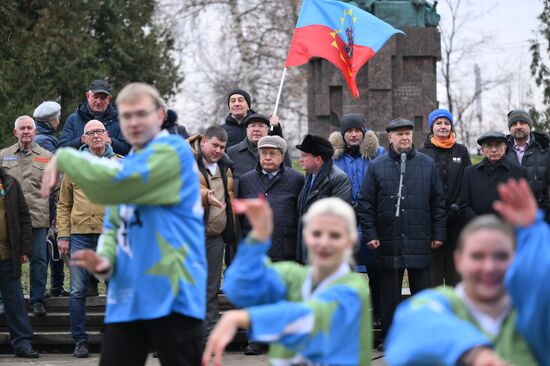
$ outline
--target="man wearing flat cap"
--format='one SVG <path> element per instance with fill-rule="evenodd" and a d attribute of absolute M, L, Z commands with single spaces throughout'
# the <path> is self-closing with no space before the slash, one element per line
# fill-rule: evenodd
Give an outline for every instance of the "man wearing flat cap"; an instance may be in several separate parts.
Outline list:
<path fill-rule="evenodd" d="M 227 131 L 228 137 L 227 149 L 243 141 L 247 137 L 246 127 L 243 121 L 249 116 L 257 113 L 252 109 L 252 102 L 249 93 L 244 90 L 236 87 L 227 94 L 227 102 L 229 109 L 229 113 L 225 120 L 225 124 L 220 125 Z M 282 130 L 277 116 L 273 115 L 268 119 L 270 128 L 269 133 L 271 135 L 277 135 L 283 137 Z"/>
<path fill-rule="evenodd" d="M 299 161 L 301 166 L 306 172 L 305 181 L 298 199 L 298 210 L 299 220 L 297 248 L 297 261 L 301 263 L 306 263 L 307 259 L 307 250 L 302 241 L 302 226 L 301 217 L 315 201 L 329 197 L 336 197 L 340 198 L 351 205 L 352 197 L 352 190 L 351 183 L 347 175 L 333 163 L 332 158 L 334 151 L 330 142 L 322 137 L 308 134 L 301 143 L 295 147 L 301 151 Z"/>
<path fill-rule="evenodd" d="M 482 161 L 465 169 L 464 175 L 458 202 L 460 209 L 461 221 L 465 224 L 477 216 L 485 214 L 497 214 L 493 207 L 493 203 L 500 198 L 497 189 L 499 183 L 507 182 L 511 178 L 519 179 L 522 178 L 527 178 L 527 169 L 517 164 L 511 162 L 505 157 L 507 137 L 503 133 L 494 131 L 490 131 L 483 134 L 477 141 L 481 148 L 481 151 L 484 157 Z"/>
<path fill-rule="evenodd" d="M 427 155 L 417 151 L 413 145 L 413 132 L 414 124 L 408 120 L 399 118 L 391 121 L 386 128 L 390 145 L 388 152 L 371 162 L 358 201 L 358 210 L 364 241 L 369 248 L 375 249 L 379 264 L 380 284 L 381 289 L 380 298 L 382 325 L 382 339 L 386 336 L 396 307 L 401 299 L 401 287 L 405 268 L 408 273 L 411 292 L 416 293 L 430 286 L 430 251 L 441 246 L 446 236 L 446 210 L 444 192 L 433 159 Z M 400 191 L 400 179 L 402 175 L 402 186 Z"/>
<path fill-rule="evenodd" d="M 296 245 L 298 221 L 297 212 L 297 206 L 298 198 L 304 182 L 304 176 L 293 169 L 283 164 L 284 156 L 287 150 L 287 142 L 279 136 L 264 136 L 258 142 L 259 160 L 254 170 L 250 171 L 240 178 L 239 198 L 257 198 L 260 193 L 267 199 L 273 211 L 274 227 L 272 238 L 272 244 L 268 254 L 273 261 L 296 260 Z M 246 236 L 252 228 L 244 216 L 241 216 L 242 238 Z"/>
<path fill-rule="evenodd" d="M 74 113 L 67 118 L 62 130 L 60 140 L 60 146 L 65 147 L 72 147 L 78 150 L 84 143 L 84 126 L 91 120 L 98 120 L 104 124 L 107 134 L 106 143 L 110 144 L 116 154 L 125 155 L 129 152 L 130 146 L 126 141 L 121 132 L 118 113 L 117 109 L 111 104 L 112 96 L 112 91 L 108 82 L 104 80 L 93 80 L 86 93 L 86 101 L 79 105 Z M 147 115 L 143 116 L 136 115 L 134 118 L 143 118 L 148 116 L 150 111 L 141 111 Z"/>
<path fill-rule="evenodd" d="M 539 208 L 544 209 L 548 213 L 549 204 L 548 199 L 548 184 L 550 180 L 550 139 L 547 134 L 532 131 L 532 122 L 528 113 L 523 110 L 516 109 L 508 112 L 508 126 L 510 134 L 507 138 L 507 149 L 505 157 L 511 163 L 523 166 L 527 169 L 527 179 L 536 198 Z"/>
<path fill-rule="evenodd" d="M 233 173 L 235 195 L 238 191 L 239 181 L 241 176 L 250 171 L 255 169 L 258 161 L 258 141 L 263 137 L 268 135 L 270 127 L 270 119 L 266 116 L 258 113 L 254 113 L 247 116 L 242 123 L 246 130 L 246 137 L 239 143 L 227 149 L 227 154 L 233 163 L 232 169 Z M 291 167 L 291 162 L 288 154 L 285 154 L 284 164 Z"/>

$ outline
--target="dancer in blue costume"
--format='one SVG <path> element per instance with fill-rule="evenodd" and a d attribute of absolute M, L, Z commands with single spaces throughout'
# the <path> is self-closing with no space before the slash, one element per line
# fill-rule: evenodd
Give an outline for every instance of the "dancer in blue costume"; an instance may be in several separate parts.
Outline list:
<path fill-rule="evenodd" d="M 214 364 L 219 366 L 225 348 L 239 328 L 249 329 L 251 340 L 270 343 L 270 365 L 369 365 L 372 346 L 370 303 L 367 284 L 360 275 L 350 270 L 350 260 L 353 246 L 357 239 L 357 227 L 353 208 L 339 198 L 326 198 L 313 204 L 304 217 L 304 237 L 309 253 L 310 266 L 303 266 L 293 262 L 271 263 L 266 255 L 270 245 L 270 239 L 273 228 L 272 212 L 265 200 L 241 200 L 234 203 L 234 213 L 245 213 L 252 227 L 250 234 L 240 245 L 235 259 L 227 271 L 224 280 L 224 289 L 232 303 L 246 309 L 227 312 L 210 335 L 203 357 L 203 365 L 209 364 L 213 356 Z"/>
<path fill-rule="evenodd" d="M 550 365 L 550 271 L 550 227 L 543 221 L 543 211 L 537 211 L 537 206 L 527 181 L 511 181 L 498 187 L 501 200 L 494 204 L 495 210 L 510 224 L 517 228 L 515 233 L 493 216 L 480 217 L 468 225 L 461 234 L 455 258 L 455 262 L 463 280 L 455 289 L 439 288 L 422 292 L 410 299 L 399 307 L 389 334 L 386 361 L 390 366 L 409 365 L 464 365 L 487 366 L 516 365 Z M 514 259 L 514 240 L 517 246 Z"/>

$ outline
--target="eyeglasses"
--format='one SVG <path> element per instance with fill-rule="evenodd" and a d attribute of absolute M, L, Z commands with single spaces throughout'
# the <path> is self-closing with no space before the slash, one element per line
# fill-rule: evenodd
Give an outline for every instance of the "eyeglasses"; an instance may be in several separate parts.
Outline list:
<path fill-rule="evenodd" d="M 156 108 L 150 111 L 140 110 L 136 112 L 132 113 L 124 113 L 120 115 L 120 119 L 126 122 L 129 121 L 134 118 L 141 120 L 147 117 L 158 110 L 158 108 Z"/>
<path fill-rule="evenodd" d="M 94 134 L 102 135 L 107 131 L 104 129 L 95 129 L 97 130 L 93 130 L 85 132 L 85 135 L 90 137 L 96 135 Z"/>

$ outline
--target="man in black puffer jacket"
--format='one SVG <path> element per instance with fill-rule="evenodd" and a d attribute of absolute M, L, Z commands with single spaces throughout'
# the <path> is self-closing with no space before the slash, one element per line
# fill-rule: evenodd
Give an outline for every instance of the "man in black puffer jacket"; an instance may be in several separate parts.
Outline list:
<path fill-rule="evenodd" d="M 512 110 L 508 115 L 508 126 L 511 134 L 507 138 L 507 149 L 505 157 L 510 163 L 523 166 L 527 169 L 527 178 L 540 209 L 545 210 L 547 219 L 549 215 L 548 186 L 550 178 L 550 152 L 549 147 L 550 141 L 548 135 L 531 131 L 532 122 L 528 113 L 522 110 Z"/>
<path fill-rule="evenodd" d="M 371 161 L 358 202 L 359 207 L 358 212 L 364 240 L 370 248 L 375 249 L 381 264 L 381 309 L 383 337 L 387 334 L 395 309 L 401 298 L 401 288 L 404 270 L 407 269 L 412 294 L 430 286 L 430 250 L 442 245 L 446 235 L 446 212 L 444 192 L 433 159 L 423 153 L 416 151 L 412 143 L 414 124 L 408 120 L 399 118 L 391 121 L 386 129 L 390 143 L 389 152 Z M 397 216 L 398 197 L 402 158 L 405 158 L 405 169 L 399 211 Z"/>

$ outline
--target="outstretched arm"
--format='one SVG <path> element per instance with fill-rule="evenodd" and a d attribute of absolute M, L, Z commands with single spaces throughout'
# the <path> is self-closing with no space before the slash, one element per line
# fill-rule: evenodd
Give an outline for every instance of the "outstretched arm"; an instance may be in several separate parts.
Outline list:
<path fill-rule="evenodd" d="M 237 255 L 226 272 L 224 278 L 224 290 L 231 302 L 240 307 L 271 303 L 283 299 L 286 292 L 285 285 L 276 270 L 271 267 L 266 254 L 270 246 L 270 239 L 273 229 L 272 211 L 265 199 L 244 199 L 232 201 L 234 214 L 245 214 L 252 228 L 247 238 L 242 241 L 237 251 Z"/>
<path fill-rule="evenodd" d="M 507 184 L 500 184 L 498 188 L 501 200 L 494 203 L 495 210 L 511 224 L 517 227 L 516 254 L 513 262 L 506 274 L 505 282 L 517 312 L 517 327 L 534 352 L 539 365 L 550 366 L 550 349 L 547 344 L 550 337 L 550 297 L 550 261 L 550 228 L 544 220 L 543 210 L 537 211 L 537 204 L 526 180 L 522 179 L 520 181 L 510 180 Z"/>

